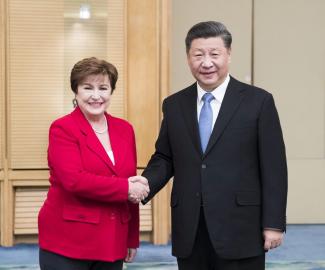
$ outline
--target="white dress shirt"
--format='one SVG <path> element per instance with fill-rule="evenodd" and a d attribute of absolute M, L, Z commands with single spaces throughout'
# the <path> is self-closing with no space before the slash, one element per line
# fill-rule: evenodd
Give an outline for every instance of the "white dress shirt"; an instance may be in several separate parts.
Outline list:
<path fill-rule="evenodd" d="M 199 116 L 204 103 L 202 99 L 203 95 L 206 93 L 211 93 L 214 97 L 214 99 L 210 102 L 213 114 L 213 118 L 211 130 L 213 129 L 216 120 L 219 113 L 222 102 L 230 79 L 229 73 L 224 82 L 219 86 L 215 89 L 213 91 L 209 92 L 203 90 L 197 82 L 197 118 L 199 122 Z"/>

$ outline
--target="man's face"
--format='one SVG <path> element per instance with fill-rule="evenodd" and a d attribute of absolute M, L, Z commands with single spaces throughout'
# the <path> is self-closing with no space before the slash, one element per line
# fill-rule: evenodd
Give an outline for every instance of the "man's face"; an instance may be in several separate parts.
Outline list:
<path fill-rule="evenodd" d="M 192 40 L 191 46 L 187 55 L 188 64 L 190 68 L 192 74 L 198 82 L 203 89 L 207 91 L 211 91 L 220 85 L 225 79 L 229 71 L 230 58 L 231 50 L 226 48 L 223 41 L 221 37 L 213 37 L 209 38 L 200 38 Z"/>

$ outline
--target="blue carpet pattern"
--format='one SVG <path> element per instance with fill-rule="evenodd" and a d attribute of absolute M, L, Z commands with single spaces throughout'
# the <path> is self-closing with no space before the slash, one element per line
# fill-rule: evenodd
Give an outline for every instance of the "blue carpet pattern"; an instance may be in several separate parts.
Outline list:
<path fill-rule="evenodd" d="M 325 262 L 288 262 L 284 263 L 278 262 L 270 262 L 272 263 L 267 263 L 266 268 L 268 270 L 325 270 Z M 123 269 L 130 270 L 177 270 L 177 265 L 174 263 L 138 263 L 134 263 L 125 265 Z M 0 270 L 39 270 L 38 265 L 34 265 L 20 266 L 10 265 L 12 266 L 0 266 Z"/>
<path fill-rule="evenodd" d="M 266 254 L 267 270 L 325 270 L 325 225 L 289 225 L 285 236 L 284 243 L 281 247 L 271 251 Z M 124 266 L 124 269 L 131 270 L 177 270 L 176 260 L 171 254 L 171 245 L 153 245 L 146 242 L 142 242 L 139 249 L 135 262 Z M 39 270 L 38 263 L 38 246 L 30 244 L 20 244 L 10 248 L 0 247 L 0 270 Z"/>

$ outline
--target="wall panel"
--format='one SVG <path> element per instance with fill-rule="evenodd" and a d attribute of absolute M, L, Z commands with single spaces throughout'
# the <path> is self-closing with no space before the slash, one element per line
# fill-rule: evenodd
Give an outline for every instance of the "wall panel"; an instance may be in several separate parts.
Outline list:
<path fill-rule="evenodd" d="M 5 8 L 4 1 L 0 1 L 0 170 L 3 169 L 4 147 L 5 142 L 4 141 L 4 134 L 5 128 L 4 130 L 5 121 L 4 116 L 5 118 L 5 100 L 4 102 L 5 96 L 4 92 L 5 90 L 5 39 L 5 33 L 6 33 L 5 29 L 6 25 L 5 20 Z"/>
<path fill-rule="evenodd" d="M 150 201 L 149 203 L 145 205 L 141 205 L 140 203 L 140 231 L 143 232 L 152 232 L 153 228 L 152 221 L 152 204 Z"/>
<path fill-rule="evenodd" d="M 9 123 L 9 152 L 10 156 L 9 167 L 13 169 L 38 169 L 47 167 L 46 156 L 46 150 L 48 129 L 52 120 L 63 114 L 63 94 L 64 90 L 63 75 L 64 37 L 63 2 L 54 0 L 43 1 L 21 0 L 8 1 L 9 22 L 8 70 L 9 74 L 8 89 L 10 102 L 9 107 L 10 113 L 8 117 Z"/>
<path fill-rule="evenodd" d="M 79 8 L 82 1 L 64 1 L 64 68 L 65 90 L 64 95 L 65 113 L 69 113 L 73 109 L 72 102 L 74 95 L 70 87 L 70 73 L 73 66 L 76 62 L 84 58 L 94 56 L 103 59 L 107 59 L 107 46 L 106 42 L 107 26 L 107 1 L 100 1 L 90 6 L 91 18 L 82 20 L 79 17 Z"/>
<path fill-rule="evenodd" d="M 22 235 L 37 234 L 38 232 L 37 221 L 38 213 L 43 203 L 46 198 L 48 187 L 15 187 L 14 198 L 15 196 L 14 203 L 15 206 L 14 211 L 14 235 Z M 152 232 L 152 225 L 151 202 L 146 205 L 140 205 L 140 232 Z"/>
<path fill-rule="evenodd" d="M 73 66 L 76 62 L 84 58 L 94 56 L 98 58 L 107 60 L 117 67 L 119 74 L 119 79 L 108 111 L 112 114 L 118 117 L 124 117 L 125 106 L 124 97 L 124 86 L 125 82 L 124 67 L 125 40 L 124 35 L 124 1 L 110 0 L 103 0 L 99 1 L 93 1 L 90 6 L 91 16 L 89 20 L 81 20 L 78 13 L 80 5 L 85 1 L 64 1 L 64 70 L 65 88 L 64 95 L 65 113 L 72 111 L 72 100 L 74 95 L 70 88 L 70 73 Z"/>
<path fill-rule="evenodd" d="M 22 187 L 20 188 L 16 188 L 15 191 L 14 228 L 14 234 L 37 234 L 38 232 L 37 221 L 38 213 L 46 197 L 47 192 L 47 188 L 34 188 Z"/>
<path fill-rule="evenodd" d="M 138 153 L 138 166 L 142 168 L 146 166 L 149 159 L 154 150 L 154 145 L 158 132 L 159 124 L 160 100 L 159 89 L 160 91 L 159 80 L 159 8 L 159 1 L 155 0 L 138 0 L 134 1 L 128 1 L 127 14 L 127 30 L 128 36 L 127 59 L 127 79 L 128 83 L 127 116 L 130 121 L 134 126 L 136 134 Z"/>
<path fill-rule="evenodd" d="M 321 0 L 289 0 L 285 1 L 277 0 L 272 1 L 260 0 L 255 3 L 255 63 L 255 84 L 265 88 L 273 93 L 279 112 L 285 139 L 289 164 L 289 187 L 288 210 L 288 223 L 325 223 L 325 198 L 321 193 L 325 188 L 325 83 L 324 79 L 325 69 L 325 33 L 324 29 L 325 21 L 324 13 L 325 7 L 325 2 Z"/>
<path fill-rule="evenodd" d="M 107 0 L 107 33 L 106 37 L 107 51 L 107 60 L 112 63 L 116 66 L 118 70 L 119 76 L 117 83 L 116 88 L 113 94 L 111 103 L 108 109 L 109 113 L 117 117 L 126 118 L 126 111 L 127 107 L 126 103 L 127 99 L 127 95 L 126 87 L 127 89 L 126 72 L 127 69 L 126 64 L 126 45 L 127 41 L 126 30 L 126 0 Z"/>
<path fill-rule="evenodd" d="M 72 67 L 78 61 L 84 58 L 93 56 L 110 61 L 117 66 L 120 75 L 116 91 L 113 96 L 109 110 L 114 116 L 125 117 L 124 82 L 125 78 L 124 57 L 125 50 L 124 25 L 124 1 L 108 0 L 92 2 L 90 7 L 91 15 L 90 19 L 84 20 L 79 18 L 79 8 L 83 1 L 50 1 L 14 0 L 9 3 L 10 18 L 9 23 L 9 76 L 10 108 L 9 128 L 10 164 L 11 169 L 42 169 L 47 167 L 46 160 L 47 134 L 50 123 L 56 118 L 73 110 L 72 101 L 74 96 L 70 88 L 69 78 Z"/>
<path fill-rule="evenodd" d="M 170 0 L 133 0 L 127 2 L 127 117 L 133 125 L 135 129 L 138 153 L 138 167 L 142 169 L 146 166 L 149 159 L 154 151 L 155 142 L 158 134 L 161 118 L 161 103 L 164 97 L 168 94 L 169 88 L 169 49 L 170 45 L 169 40 Z M 170 193 L 168 187 L 160 191 L 154 199 L 152 203 L 152 241 L 156 244 L 166 244 L 170 238 L 170 230 L 169 199 Z"/>

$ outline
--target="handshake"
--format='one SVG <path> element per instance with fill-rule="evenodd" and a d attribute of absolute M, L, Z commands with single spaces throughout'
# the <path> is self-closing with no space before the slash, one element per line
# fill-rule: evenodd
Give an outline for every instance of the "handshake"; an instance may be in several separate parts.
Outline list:
<path fill-rule="evenodd" d="M 140 176 L 133 176 L 128 178 L 129 187 L 128 192 L 128 200 L 133 203 L 139 203 L 139 202 L 147 197 L 150 191 L 149 188 L 148 180 L 144 177 Z"/>

